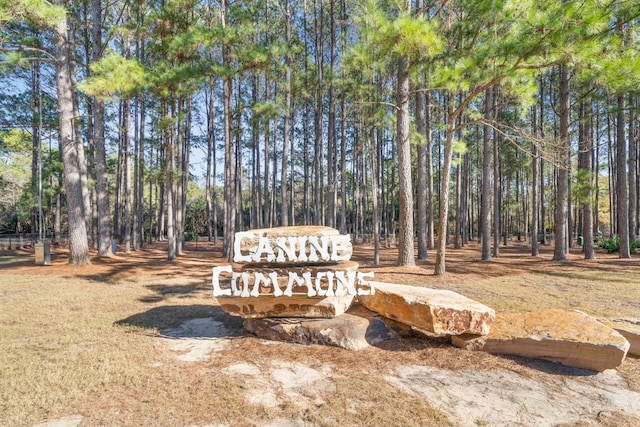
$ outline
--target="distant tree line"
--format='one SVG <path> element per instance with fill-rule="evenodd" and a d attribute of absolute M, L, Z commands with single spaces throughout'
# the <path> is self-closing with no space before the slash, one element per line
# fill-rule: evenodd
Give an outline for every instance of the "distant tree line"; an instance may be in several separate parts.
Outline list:
<path fill-rule="evenodd" d="M 37 176 L 43 176 L 45 226 L 50 233 L 69 232 L 70 264 L 88 264 L 90 242 L 102 257 L 111 255 L 111 239 L 117 239 L 127 252 L 140 249 L 147 240 L 167 240 L 169 261 L 182 254 L 185 239 L 201 232 L 216 242 L 220 234 L 225 255 L 230 256 L 235 231 L 283 225 L 323 224 L 374 242 L 376 263 L 382 242 L 397 241 L 399 266 L 435 255 L 435 274 L 444 275 L 447 243 L 459 247 L 480 238 L 485 262 L 499 256 L 501 241 L 510 236 L 530 240 L 532 256 L 538 255 L 538 245 L 553 237 L 554 260 L 565 260 L 568 249 L 581 240 L 586 258 L 594 258 L 595 235 L 618 236 L 620 257 L 629 257 L 640 227 L 639 200 L 638 88 L 640 80 L 640 3 L 619 0 L 427 1 L 264 0 L 66 1 L 0 1 L 0 60 L 3 84 L 0 93 L 0 212 L 3 231 L 37 230 Z"/>

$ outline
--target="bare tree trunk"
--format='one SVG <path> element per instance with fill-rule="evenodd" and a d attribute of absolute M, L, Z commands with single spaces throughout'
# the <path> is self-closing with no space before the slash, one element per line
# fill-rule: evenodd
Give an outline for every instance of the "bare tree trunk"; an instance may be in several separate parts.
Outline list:
<path fill-rule="evenodd" d="M 439 276 L 444 276 L 445 272 L 445 258 L 448 230 L 449 196 L 449 190 L 451 167 L 453 155 L 453 148 L 455 129 L 455 117 L 450 116 L 447 125 L 444 158 L 441 175 L 440 188 L 439 232 L 437 246 L 437 250 L 434 275 Z"/>
<path fill-rule="evenodd" d="M 205 208 L 206 212 L 207 230 L 208 241 L 212 241 L 213 234 L 212 227 L 212 208 L 211 185 L 211 170 L 212 166 L 214 143 L 215 145 L 214 136 L 214 97 L 213 82 L 211 82 L 209 87 L 207 109 L 207 163 L 205 189 L 206 204 Z"/>
<path fill-rule="evenodd" d="M 427 224 L 427 205 L 428 201 L 427 186 L 427 147 L 426 143 L 420 143 L 417 147 L 417 179 L 418 183 L 417 200 L 418 243 L 418 259 L 428 259 Z M 425 106 L 424 95 L 421 91 L 417 92 L 415 102 L 415 110 L 418 134 L 422 137 L 427 138 L 426 131 Z M 415 7 L 419 8 L 419 4 Z"/>
<path fill-rule="evenodd" d="M 32 125 L 32 153 L 31 176 L 31 182 L 38 187 L 39 167 L 42 163 L 41 136 L 40 132 L 42 120 L 41 89 L 41 65 L 40 61 L 36 60 L 32 63 L 31 89 Z M 44 232 L 41 228 L 41 223 L 38 219 L 40 216 L 42 200 L 38 198 L 40 207 L 33 205 L 31 210 L 32 224 L 37 225 L 37 229 L 39 236 L 44 236 Z M 39 189 L 38 193 L 41 197 L 41 192 Z M 33 231 L 36 227 L 32 227 Z"/>
<path fill-rule="evenodd" d="M 123 144 L 123 156 L 124 203 L 123 227 L 124 233 L 123 237 L 125 248 L 125 253 L 130 253 L 131 249 L 131 217 L 132 213 L 131 192 L 131 143 L 130 139 L 131 131 L 131 99 L 124 99 L 123 116 L 124 125 Z"/>
<path fill-rule="evenodd" d="M 565 261 L 567 248 L 566 245 L 568 213 L 568 178 L 570 166 L 570 152 L 569 129 L 570 111 L 569 76 L 566 65 L 561 65 L 559 73 L 560 95 L 559 148 L 557 182 L 556 203 L 554 219 L 554 232 L 555 236 L 553 261 Z"/>
<path fill-rule="evenodd" d="M 379 204 L 379 186 L 378 179 L 379 177 L 378 164 L 376 157 L 376 147 L 379 142 L 377 141 L 375 129 L 372 128 L 369 140 L 370 144 L 370 153 L 371 183 L 372 187 L 373 223 L 374 255 L 374 265 L 378 265 L 380 260 L 380 221 L 381 223 Z"/>
<path fill-rule="evenodd" d="M 285 104 L 283 138 L 282 163 L 281 170 L 281 226 L 289 226 L 289 221 L 288 193 L 287 184 L 287 175 L 290 129 L 293 115 L 292 102 L 292 93 L 291 60 L 289 54 L 285 54 L 285 85 L 286 99 Z M 291 9 L 290 0 L 285 0 L 285 37 L 288 47 L 290 47 L 291 41 Z"/>
<path fill-rule="evenodd" d="M 78 149 L 74 136 L 73 122 L 74 114 L 74 94 L 75 88 L 72 83 L 73 68 L 71 62 L 71 45 L 68 20 L 66 14 L 54 28 L 55 40 L 56 82 L 58 95 L 59 130 L 59 139 L 64 171 L 69 221 L 69 264 L 76 265 L 82 265 L 90 263 L 86 223 L 86 215 L 83 196 L 84 192 L 83 187 Z M 57 0 L 55 4 L 65 5 L 64 1 Z"/>
<path fill-rule="evenodd" d="M 544 201 L 545 197 L 544 168 L 545 163 L 544 158 L 541 154 L 540 159 L 540 169 L 539 173 L 540 183 L 539 187 L 540 199 L 539 203 L 540 211 L 540 228 L 542 233 L 542 237 L 539 244 L 545 245 L 547 241 L 546 238 L 546 211 Z M 540 81 L 540 92 L 539 96 L 540 102 L 539 128 L 539 132 L 541 143 L 539 150 L 540 154 L 544 152 L 544 136 L 545 138 L 544 125 L 544 77 L 541 76 Z"/>
<path fill-rule="evenodd" d="M 433 208 L 434 201 L 433 192 L 434 187 L 432 141 L 431 106 L 430 108 L 431 98 L 430 93 L 427 93 L 425 98 L 426 102 L 425 116 L 426 124 L 426 142 L 425 149 L 426 153 L 427 183 L 427 226 L 428 248 L 432 250 L 435 246 L 434 207 Z"/>
<path fill-rule="evenodd" d="M 634 93 L 629 93 L 629 134 L 628 138 L 629 144 L 628 176 L 629 186 L 628 184 L 629 193 L 628 197 L 629 203 L 629 238 L 631 242 L 636 239 L 637 224 L 638 196 L 636 183 L 637 177 L 637 145 L 636 140 L 637 136 L 636 131 L 636 97 Z"/>
<path fill-rule="evenodd" d="M 500 149 L 500 140 L 499 136 L 494 130 L 493 135 L 493 257 L 498 258 L 500 255 L 500 251 L 499 247 L 500 243 L 501 221 L 501 208 L 502 190 L 501 186 L 500 161 L 499 153 Z M 497 94 L 494 91 L 493 103 L 495 109 L 497 105 Z"/>
<path fill-rule="evenodd" d="M 483 155 L 482 178 L 482 188 L 481 215 L 482 237 L 482 261 L 491 261 L 491 190 L 491 132 L 491 128 L 487 123 L 483 127 Z M 493 99 L 492 101 L 493 88 L 489 88 L 485 93 L 484 112 L 485 121 L 490 121 L 493 117 Z"/>
<path fill-rule="evenodd" d="M 232 251 L 235 235 L 235 231 L 236 211 L 237 207 L 235 183 L 236 177 L 235 169 L 236 161 L 236 150 L 233 136 L 232 107 L 231 103 L 232 95 L 232 78 L 227 76 L 224 80 L 223 85 L 224 132 L 225 150 L 224 191 L 224 219 L 225 223 L 224 232 L 223 255 L 230 260 L 234 257 Z M 229 0 L 222 0 L 222 26 L 226 28 L 226 20 L 229 14 Z M 230 48 L 228 44 L 224 42 L 223 47 L 223 62 L 228 65 L 229 62 Z"/>
<path fill-rule="evenodd" d="M 409 126 L 409 69 L 407 57 L 402 57 L 398 60 L 397 85 L 397 138 L 398 160 L 399 194 L 399 212 L 398 265 L 415 265 L 414 248 L 413 194 L 411 172 L 411 160 Z"/>
<path fill-rule="evenodd" d="M 313 163 L 314 185 L 314 225 L 323 225 L 322 204 L 323 185 L 322 172 L 323 134 L 323 112 L 324 108 L 323 95 L 323 62 L 324 52 L 322 39 L 323 27 L 323 6 L 321 1 L 319 5 L 319 10 L 317 10 L 318 3 L 314 0 L 315 37 L 317 73 L 317 78 L 315 94 L 314 131 L 314 159 Z"/>
<path fill-rule="evenodd" d="M 136 208 L 137 212 L 137 221 L 136 225 L 137 229 L 138 247 L 143 247 L 144 241 L 144 186 L 145 164 L 144 158 L 145 142 L 145 120 L 146 116 L 145 99 L 143 95 L 138 98 L 140 119 L 139 128 L 139 151 L 138 166 L 138 179 L 137 183 L 138 187 L 138 195 Z M 149 216 L 151 222 L 152 215 Z"/>
<path fill-rule="evenodd" d="M 620 237 L 620 249 L 619 258 L 630 258 L 629 210 L 627 187 L 627 146 L 625 136 L 625 105 L 624 98 L 621 94 L 617 100 L 618 107 L 617 118 L 616 151 L 616 190 L 617 214 L 616 218 L 618 233 Z"/>
<path fill-rule="evenodd" d="M 595 253 L 593 243 L 593 212 L 592 208 L 593 198 L 593 171 L 592 167 L 593 163 L 593 141 L 591 137 L 591 131 L 592 123 L 590 118 L 591 114 L 587 111 L 585 103 L 581 102 L 579 106 L 580 110 L 579 137 L 579 176 L 583 176 L 586 190 L 584 196 L 585 198 L 582 203 L 582 216 L 583 220 L 581 233 L 583 237 L 583 250 L 585 255 L 585 259 L 595 259 Z"/>
<path fill-rule="evenodd" d="M 539 227 L 539 207 L 538 203 L 539 199 L 538 192 L 539 156 L 538 138 L 537 103 L 532 108 L 532 132 L 534 136 L 534 142 L 532 146 L 532 179 L 531 202 L 531 254 L 535 257 L 539 256 L 538 237 L 537 238 Z"/>
<path fill-rule="evenodd" d="M 169 261 L 173 261 L 176 257 L 175 224 L 175 208 L 174 199 L 175 195 L 174 188 L 174 137 L 172 127 L 169 123 L 172 123 L 168 103 L 165 103 L 165 129 L 164 133 L 165 177 L 165 192 L 166 210 L 167 214 L 166 219 L 166 230 L 168 246 L 167 252 Z M 173 104 L 170 109 L 173 110 Z"/>

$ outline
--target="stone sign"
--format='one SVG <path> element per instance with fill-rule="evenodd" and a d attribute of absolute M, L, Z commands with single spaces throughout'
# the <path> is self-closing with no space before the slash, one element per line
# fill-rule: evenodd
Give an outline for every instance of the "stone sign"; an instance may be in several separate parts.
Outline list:
<path fill-rule="evenodd" d="M 213 267 L 212 282 L 214 293 L 224 311 L 247 318 L 284 317 L 332 318 L 345 312 L 353 301 L 355 295 L 368 295 L 375 292 L 370 280 L 374 274 L 359 272 L 357 263 L 351 261 L 352 247 L 349 235 L 340 235 L 336 229 L 320 226 L 304 226 L 252 230 L 236 233 L 234 247 L 234 262 L 242 265 L 238 270 L 230 265 Z M 230 276 L 227 283 L 222 284 L 221 275 Z"/>

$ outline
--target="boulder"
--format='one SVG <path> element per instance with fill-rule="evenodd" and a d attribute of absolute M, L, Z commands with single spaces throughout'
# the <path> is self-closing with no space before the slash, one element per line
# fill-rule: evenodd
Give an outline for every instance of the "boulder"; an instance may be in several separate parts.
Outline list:
<path fill-rule="evenodd" d="M 323 319 L 309 320 L 288 318 L 284 319 L 245 319 L 244 324 L 245 329 L 258 337 L 271 340 L 284 341 L 308 345 L 315 344 L 334 346 L 350 350 L 359 350 L 389 339 L 395 339 L 397 336 L 395 332 L 387 328 L 384 322 L 376 317 L 373 313 L 363 315 L 364 310 L 359 310 L 353 314 L 345 314 L 332 319 Z"/>
<path fill-rule="evenodd" d="M 217 300 L 223 310 L 232 315 L 240 316 L 246 319 L 254 318 L 277 317 L 322 318 L 333 318 L 342 314 L 349 308 L 355 297 L 351 295 L 327 297 L 310 297 L 303 295 L 284 296 L 276 298 L 271 295 L 262 295 L 255 297 L 236 297 L 218 296 Z"/>
<path fill-rule="evenodd" d="M 628 352 L 628 354 L 635 356 L 640 357 L 640 319 L 612 319 L 606 320 L 600 320 L 601 322 L 617 331 L 629 341 L 630 345 Z"/>
<path fill-rule="evenodd" d="M 371 282 L 375 290 L 375 295 L 359 295 L 358 298 L 362 305 L 369 309 L 386 317 L 399 322 L 439 336 L 450 335 L 459 335 L 465 333 L 484 335 L 488 333 L 495 316 L 494 310 L 480 303 L 449 290 L 442 290 L 378 282 Z"/>
<path fill-rule="evenodd" d="M 488 335 L 482 336 L 468 334 L 451 338 L 453 345 L 468 350 L 480 350 L 494 354 L 505 354 L 552 361 L 568 366 L 598 371 L 614 368 L 622 363 L 629 348 L 629 342 L 620 334 L 587 314 L 577 311 L 553 310 L 544 310 L 535 312 L 502 314 L 498 315 Z"/>

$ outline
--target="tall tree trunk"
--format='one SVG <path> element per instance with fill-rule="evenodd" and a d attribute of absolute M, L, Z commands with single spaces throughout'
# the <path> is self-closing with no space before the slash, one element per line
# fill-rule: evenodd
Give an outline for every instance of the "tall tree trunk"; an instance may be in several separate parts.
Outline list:
<path fill-rule="evenodd" d="M 123 239 L 125 247 L 125 253 L 130 253 L 131 249 L 131 228 L 132 223 L 131 218 L 132 214 L 131 191 L 131 111 L 131 100 L 128 98 L 124 100 L 123 115 L 124 126 L 123 143 L 122 147 L 123 151 L 123 162 L 124 200 L 123 231 L 124 229 Z"/>
<path fill-rule="evenodd" d="M 539 227 L 539 207 L 538 203 L 539 199 L 538 192 L 539 156 L 538 125 L 537 117 L 538 119 L 537 102 L 532 108 L 532 133 L 534 137 L 534 141 L 532 145 L 532 179 L 531 202 L 531 254 L 535 257 L 539 256 L 538 237 L 537 238 Z"/>
<path fill-rule="evenodd" d="M 500 255 L 500 251 L 501 215 L 502 190 L 501 183 L 501 175 L 500 171 L 501 165 L 499 153 L 500 153 L 500 137 L 494 129 L 493 136 L 493 218 L 493 257 L 498 258 Z M 498 96 L 497 89 L 493 88 L 493 108 L 496 109 L 496 113 L 497 115 Z"/>
<path fill-rule="evenodd" d="M 629 152 L 628 169 L 629 193 L 628 197 L 629 203 L 629 237 L 630 241 L 636 240 L 637 224 L 638 199 L 637 180 L 638 176 L 637 165 L 637 144 L 636 140 L 637 136 L 636 129 L 636 98 L 635 93 L 629 93 L 629 131 L 628 140 Z"/>
<path fill-rule="evenodd" d="M 137 229 L 137 237 L 138 241 L 137 246 L 141 248 L 144 243 L 144 186 L 145 164 L 144 158 L 145 142 L 145 121 L 146 115 L 145 100 L 144 96 L 140 96 L 138 100 L 140 120 L 139 127 L 139 146 L 138 150 L 139 154 L 138 163 L 138 178 L 137 182 L 138 190 L 138 197 L 136 201 L 137 221 L 136 225 Z M 151 214 L 148 218 L 152 218 Z M 149 208 L 151 209 L 151 204 Z"/>
<path fill-rule="evenodd" d="M 168 247 L 167 251 L 168 261 L 173 261 L 176 257 L 175 215 L 175 206 L 174 199 L 175 195 L 174 170 L 174 134 L 171 123 L 171 116 L 169 112 L 169 103 L 165 102 L 165 127 L 164 136 L 165 174 L 165 191 L 166 213 L 166 231 Z M 173 112 L 173 101 L 171 101 L 171 109 Z"/>
<path fill-rule="evenodd" d="M 446 132 L 446 136 L 444 158 L 441 175 L 440 186 L 439 232 L 438 236 L 436 257 L 434 274 L 437 276 L 444 276 L 445 272 L 445 255 L 448 233 L 449 194 L 449 190 L 451 167 L 453 155 L 453 148 L 455 133 L 455 125 L 456 119 L 449 114 Z"/>
<path fill-rule="evenodd" d="M 31 181 L 38 192 L 38 206 L 32 206 L 31 217 L 33 226 L 32 230 L 36 229 L 35 225 L 37 224 L 37 230 L 39 234 L 39 241 L 41 244 L 41 236 L 44 236 L 40 221 L 42 208 L 41 191 L 39 182 L 42 159 L 41 158 L 41 134 L 40 134 L 42 118 L 41 93 L 41 61 L 35 60 L 32 64 L 31 86 L 32 130 L 32 153 L 31 176 Z"/>
<path fill-rule="evenodd" d="M 175 241 L 176 251 L 176 255 L 179 256 L 183 254 L 182 250 L 184 225 L 183 209 L 184 177 L 185 172 L 183 159 L 185 154 L 184 124 L 185 108 L 185 100 L 182 98 L 177 101 L 177 114 L 175 114 L 176 123 L 175 126 L 175 141 L 176 157 L 175 180 L 175 194 L 174 198 L 175 208 L 175 233 L 176 237 Z"/>
<path fill-rule="evenodd" d="M 322 174 L 323 135 L 323 118 L 324 104 L 323 99 L 324 95 L 323 90 L 323 70 L 324 64 L 323 59 L 324 55 L 323 42 L 323 2 L 319 3 L 319 11 L 317 0 L 314 0 L 315 37 L 316 55 L 316 64 L 317 78 L 315 94 L 314 131 L 314 159 L 313 163 L 314 185 L 314 224 L 319 225 L 323 224 L 323 217 L 322 213 L 323 199 L 322 195 L 324 192 L 322 188 L 323 183 Z"/>
<path fill-rule="evenodd" d="M 329 82 L 327 134 L 328 139 L 327 162 L 327 217 L 326 224 L 330 227 L 336 227 L 336 206 L 337 184 L 337 155 L 336 108 L 335 104 L 336 100 L 334 79 L 335 63 L 336 41 L 336 34 L 335 15 L 334 10 L 335 0 L 329 0 L 329 5 L 330 9 L 329 14 L 330 25 Z"/>
<path fill-rule="evenodd" d="M 555 236 L 553 261 L 565 261 L 567 248 L 566 241 L 567 234 L 568 208 L 568 181 L 570 165 L 570 150 L 569 129 L 570 111 L 569 74 L 566 65 L 561 65 L 559 72 L 560 109 L 559 132 L 559 142 L 558 165 L 557 182 L 556 203 L 554 219 L 554 232 Z"/>
<path fill-rule="evenodd" d="M 411 169 L 411 163 L 409 117 L 409 66 L 407 57 L 402 57 L 398 60 L 397 85 L 397 138 L 398 160 L 399 194 L 399 228 L 398 251 L 398 265 L 415 265 L 414 248 L 413 196 Z"/>
<path fill-rule="evenodd" d="M 289 52 L 285 56 L 285 81 L 286 87 L 285 89 L 286 95 L 284 118 L 283 143 L 281 173 L 281 226 L 289 226 L 289 211 L 288 202 L 287 175 L 290 129 L 293 116 L 292 99 L 292 91 L 291 62 Z M 285 0 L 285 37 L 287 45 L 287 49 L 291 49 L 291 9 L 290 0 Z"/>
<path fill-rule="evenodd" d="M 235 233 L 236 209 L 237 209 L 235 181 L 236 177 L 235 169 L 236 163 L 236 152 L 233 134 L 232 107 L 231 103 L 232 97 L 232 78 L 227 76 L 224 80 L 223 85 L 224 134 L 225 148 L 224 191 L 224 220 L 225 224 L 224 231 L 223 255 L 232 261 L 233 256 L 233 248 Z M 229 14 L 229 0 L 222 0 L 222 25 L 226 28 L 226 21 Z M 223 62 L 230 66 L 230 48 L 228 44 L 224 42 L 223 47 Z"/>
<path fill-rule="evenodd" d="M 586 188 L 582 205 L 582 216 L 583 220 L 581 233 L 583 237 L 583 248 L 586 259 L 595 259 L 595 253 L 593 243 L 593 212 L 592 208 L 593 198 L 593 168 L 593 141 L 591 137 L 591 130 L 592 124 L 590 110 L 588 113 L 586 103 L 581 102 L 579 106 L 580 110 L 579 137 L 579 176 L 583 176 L 585 181 L 583 184 Z"/>
<path fill-rule="evenodd" d="M 625 103 L 624 98 L 621 94 L 617 100 L 618 111 L 617 116 L 616 155 L 616 195 L 617 213 L 616 220 L 618 233 L 620 237 L 620 249 L 619 258 L 630 258 L 629 207 L 627 189 L 627 146 L 625 136 Z"/>
<path fill-rule="evenodd" d="M 86 216 L 83 195 L 86 189 L 83 190 L 83 186 L 78 149 L 74 136 L 74 90 L 72 74 L 74 73 L 71 61 L 71 45 L 68 19 L 66 14 L 54 28 L 55 39 L 56 83 L 58 96 L 59 134 L 59 140 L 63 163 L 68 210 L 69 230 L 69 264 L 76 265 L 82 265 L 90 263 L 86 223 Z M 67 2 L 60 0 L 56 0 L 56 4 L 64 6 Z"/>
<path fill-rule="evenodd" d="M 433 156 L 432 153 L 432 135 L 431 112 L 431 98 L 430 93 L 427 93 L 425 98 L 426 102 L 425 117 L 426 123 L 426 141 L 425 150 L 426 154 L 427 190 L 427 226 L 428 248 L 432 250 L 435 246 L 434 213 L 434 199 L 433 195 L 434 191 Z"/>
<path fill-rule="evenodd" d="M 211 82 L 208 88 L 207 119 L 207 158 L 205 190 L 206 205 L 205 208 L 206 212 L 207 230 L 208 241 L 212 241 L 213 234 L 212 227 L 212 208 L 211 185 L 211 170 L 212 166 L 214 143 L 214 97 L 213 82 Z"/>
<path fill-rule="evenodd" d="M 491 127 L 485 123 L 483 127 L 483 153 L 481 205 L 482 250 L 482 261 L 491 261 L 491 173 Z M 492 98 L 493 88 L 489 88 L 485 93 L 484 112 L 485 121 L 491 121 L 492 118 L 493 102 Z"/>

